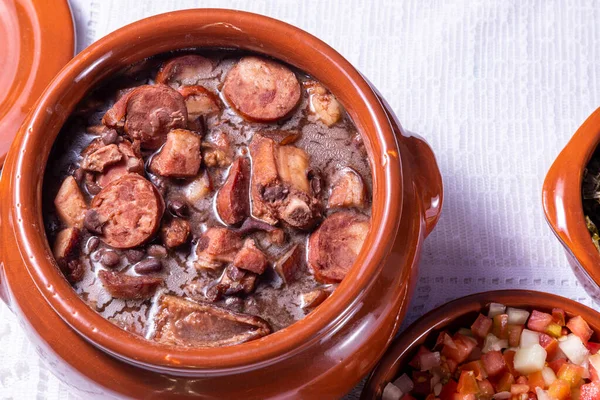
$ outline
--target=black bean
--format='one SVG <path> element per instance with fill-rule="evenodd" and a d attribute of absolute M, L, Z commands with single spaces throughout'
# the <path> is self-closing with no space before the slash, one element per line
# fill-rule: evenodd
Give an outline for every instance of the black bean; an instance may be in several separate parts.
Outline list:
<path fill-rule="evenodd" d="M 183 218 L 188 215 L 188 207 L 186 203 L 180 200 L 171 200 L 170 202 L 169 200 L 167 207 L 170 212 L 175 216 L 177 216 Z"/>
<path fill-rule="evenodd" d="M 130 249 L 126 251 L 125 250 L 125 255 L 128 261 L 132 263 L 138 262 L 142 260 L 145 256 L 145 252 L 143 250 L 137 249 Z"/>
<path fill-rule="evenodd" d="M 101 220 L 99 215 L 97 211 L 93 209 L 91 209 L 86 212 L 84 219 L 84 223 L 83 221 L 84 226 L 89 232 L 97 234 L 102 234 L 103 227 L 106 222 Z"/>
<path fill-rule="evenodd" d="M 100 261 L 100 260 L 105 249 L 101 248 L 96 251 L 92 252 L 90 257 L 92 261 L 96 262 Z"/>
<path fill-rule="evenodd" d="M 147 254 L 150 256 L 158 258 L 162 258 L 166 256 L 167 252 L 166 248 L 160 245 L 150 245 L 147 250 Z"/>
<path fill-rule="evenodd" d="M 75 180 L 79 183 L 81 183 L 84 178 L 84 170 L 80 168 L 78 168 L 73 172 L 73 176 Z"/>
<path fill-rule="evenodd" d="M 112 144 L 116 142 L 118 136 L 116 130 L 112 129 L 108 129 L 101 134 L 102 142 L 106 145 Z"/>
<path fill-rule="evenodd" d="M 89 254 L 93 252 L 93 251 L 97 249 L 100 243 L 100 239 L 98 237 L 94 236 L 93 236 L 89 238 L 86 244 L 86 253 Z"/>
<path fill-rule="evenodd" d="M 104 266 L 109 267 L 113 267 L 119 264 L 120 262 L 120 258 L 118 254 L 114 251 L 112 250 L 105 250 L 101 256 L 100 261 Z"/>
<path fill-rule="evenodd" d="M 86 181 L 85 185 L 87 190 L 90 195 L 94 195 L 98 194 L 101 190 L 101 187 L 94 182 L 90 181 Z"/>
<path fill-rule="evenodd" d="M 135 265 L 134 269 L 136 273 L 143 274 L 161 271 L 162 267 L 162 263 L 159 259 L 155 258 L 148 258 L 142 261 L 141 261 Z"/>

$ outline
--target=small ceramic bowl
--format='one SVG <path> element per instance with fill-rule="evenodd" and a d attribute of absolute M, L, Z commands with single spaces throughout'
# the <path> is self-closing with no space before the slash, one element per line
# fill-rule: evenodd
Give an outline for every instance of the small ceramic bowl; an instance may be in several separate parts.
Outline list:
<path fill-rule="evenodd" d="M 480 293 L 461 298 L 448 303 L 430 312 L 419 319 L 398 336 L 369 377 L 362 392 L 361 399 L 379 399 L 386 385 L 404 372 L 421 344 L 434 345 L 439 333 L 444 330 L 455 331 L 463 327 L 471 325 L 479 313 L 486 309 L 490 303 L 495 302 L 508 306 L 530 310 L 534 309 L 545 312 L 551 312 L 553 308 L 562 308 L 569 318 L 580 314 L 596 333 L 596 341 L 600 332 L 600 313 L 574 301 L 555 295 L 540 292 L 521 290 L 503 290 Z"/>
<path fill-rule="evenodd" d="M 442 181 L 433 153 L 423 140 L 404 131 L 388 106 L 357 70 L 332 48 L 304 31 L 279 21 L 253 14 L 229 10 L 199 9 L 164 14 L 139 21 L 112 33 L 80 53 L 61 71 L 42 96 L 19 132 L 7 157 L 0 184 L 0 295 L 9 305 L 56 375 L 86 397 L 116 395 L 134 398 L 177 398 L 198 395 L 204 398 L 338 398 L 350 390 L 370 371 L 391 341 L 402 321 L 415 285 L 419 257 L 423 241 L 437 223 L 442 204 Z M 219 348 L 184 348 L 154 343 L 121 329 L 90 309 L 77 295 L 57 268 L 45 234 L 41 206 L 43 179 L 49 153 L 60 129 L 78 102 L 91 90 L 117 71 L 144 58 L 178 48 L 235 48 L 262 53 L 284 61 L 312 75 L 330 89 L 349 113 L 363 137 L 371 162 L 373 181 L 372 227 L 354 267 L 332 295 L 306 318 L 263 338 L 234 346 Z"/>
<path fill-rule="evenodd" d="M 581 195 L 583 173 L 592 155 L 600 143 L 600 109 L 597 109 L 580 127 L 556 159 L 548 172 L 543 185 L 542 197 L 544 210 L 547 221 L 564 247 L 570 264 L 579 281 L 594 300 L 600 305 L 600 254 L 593 244 L 590 234 L 586 226 Z"/>

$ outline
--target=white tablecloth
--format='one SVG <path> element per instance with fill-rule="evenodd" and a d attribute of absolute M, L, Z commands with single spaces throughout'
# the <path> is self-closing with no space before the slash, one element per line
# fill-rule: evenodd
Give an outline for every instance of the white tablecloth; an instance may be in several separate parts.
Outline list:
<path fill-rule="evenodd" d="M 424 247 L 417 290 L 411 305 L 407 323 L 447 300 L 480 291 L 505 288 L 526 288 L 557 293 L 592 306 L 570 269 L 561 247 L 544 220 L 541 204 L 541 187 L 547 169 L 579 125 L 600 103 L 600 1 L 457 1 L 337 0 L 331 1 L 201 0 L 71 0 L 77 28 L 78 50 L 124 24 L 162 11 L 196 7 L 216 7 L 241 9 L 268 15 L 295 25 L 321 38 L 342 53 L 379 88 L 407 129 L 425 136 L 435 151 L 444 177 L 446 195 L 442 219 Z M 40 362 L 13 315 L 0 304 L 0 398 L 31 399 L 69 398 L 68 390 Z"/>

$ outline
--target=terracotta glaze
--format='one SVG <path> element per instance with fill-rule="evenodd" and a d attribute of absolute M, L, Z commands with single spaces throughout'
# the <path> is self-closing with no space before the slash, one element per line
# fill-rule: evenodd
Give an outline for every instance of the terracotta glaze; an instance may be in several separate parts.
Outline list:
<path fill-rule="evenodd" d="M 71 12 L 67 0 L 48 1 L 18 0 L 5 0 L 0 3 L 0 52 L 2 56 L 0 64 L 0 128 L 0 168 L 3 163 L 10 144 L 28 112 L 47 85 L 56 74 L 74 55 L 74 31 Z"/>
<path fill-rule="evenodd" d="M 563 245 L 569 262 L 576 276 L 592 298 L 600 304 L 600 254 L 594 246 L 586 226 L 581 195 L 583 173 L 592 155 L 600 143 L 600 107 L 585 121 L 556 159 L 547 174 L 544 183 L 542 193 L 543 207 L 547 221 L 557 237 Z"/>
<path fill-rule="evenodd" d="M 113 33 L 84 50 L 63 69 L 44 93 L 18 134 L 7 158 L 0 185 L 0 232 L 3 238 L 0 250 L 3 296 L 57 376 L 87 396 L 102 397 L 111 394 L 120 396 L 174 398 L 196 395 L 206 398 L 338 398 L 350 390 L 367 374 L 384 352 L 403 320 L 416 279 L 418 261 L 423 241 L 438 221 L 442 203 L 442 181 L 433 153 L 423 140 L 404 131 L 387 105 L 383 104 L 374 90 L 355 68 L 329 46 L 305 32 L 277 20 L 243 12 L 213 9 L 199 9 L 164 14 L 136 22 Z M 50 149 L 59 131 L 72 110 L 88 91 L 123 67 L 150 56 L 175 49 L 205 47 L 239 48 L 272 56 L 305 71 L 327 86 L 343 105 L 362 134 L 371 159 L 373 182 L 372 228 L 354 267 L 331 297 L 305 318 L 287 328 L 255 341 L 224 348 L 180 348 L 157 344 L 120 329 L 87 307 L 64 278 L 54 262 L 45 234 L 41 211 L 42 183 Z"/>
<path fill-rule="evenodd" d="M 391 346 L 369 377 L 361 395 L 361 399 L 365 400 L 381 398 L 384 387 L 400 375 L 406 370 L 410 361 L 416 353 L 421 344 L 434 345 L 439 333 L 444 330 L 455 331 L 463 327 L 471 325 L 479 313 L 483 311 L 493 302 L 503 304 L 507 306 L 526 309 L 530 311 L 534 309 L 545 312 L 551 312 L 553 308 L 562 308 L 569 317 L 581 315 L 595 332 L 596 338 L 600 336 L 600 314 L 592 309 L 574 301 L 555 295 L 539 292 L 523 290 L 502 290 L 481 293 L 468 296 L 450 302 L 426 314 L 401 333 Z"/>

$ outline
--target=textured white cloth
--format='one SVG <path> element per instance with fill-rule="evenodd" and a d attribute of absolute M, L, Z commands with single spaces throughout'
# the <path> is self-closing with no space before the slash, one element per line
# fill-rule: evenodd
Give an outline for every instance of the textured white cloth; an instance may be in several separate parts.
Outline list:
<path fill-rule="evenodd" d="M 505 288 L 526 288 L 556 293 L 592 305 L 573 275 L 561 247 L 544 220 L 541 204 L 541 184 L 551 163 L 581 123 L 600 103 L 600 1 L 406 1 L 386 0 L 282 1 L 252 0 L 227 1 L 157 0 L 71 0 L 77 27 L 78 50 L 122 25 L 159 12 L 194 7 L 216 7 L 241 9 L 268 15 L 295 25 L 319 37 L 340 52 L 374 83 L 391 105 L 406 128 L 425 137 L 435 150 L 444 179 L 446 197 L 441 222 L 424 246 L 418 284 L 406 323 L 450 299 L 481 291 Z M 14 318 L 4 305 L 0 306 L 0 399 L 69 398 L 68 391 L 39 360 Z M 357 397 L 358 389 L 347 397 Z"/>

